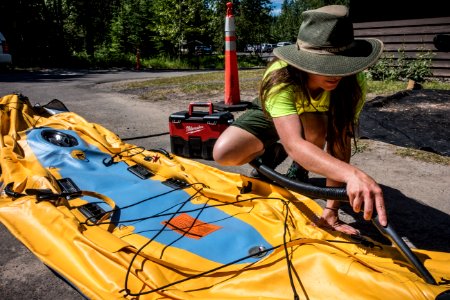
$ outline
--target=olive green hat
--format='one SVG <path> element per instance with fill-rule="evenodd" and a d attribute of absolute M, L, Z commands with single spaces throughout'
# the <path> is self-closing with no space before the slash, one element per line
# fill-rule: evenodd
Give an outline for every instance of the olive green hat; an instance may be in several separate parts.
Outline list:
<path fill-rule="evenodd" d="M 383 51 L 383 44 L 380 40 L 371 38 L 359 39 L 354 39 L 353 25 L 348 15 L 348 10 L 346 6 L 340 5 L 329 5 L 313 10 L 309 10 L 302 13 L 303 19 L 299 32 L 296 44 L 275 48 L 273 52 L 275 56 L 285 61 L 289 64 L 301 70 L 311 73 L 328 76 L 345 76 L 357 73 L 367 68 L 375 63 L 378 59 Z"/>

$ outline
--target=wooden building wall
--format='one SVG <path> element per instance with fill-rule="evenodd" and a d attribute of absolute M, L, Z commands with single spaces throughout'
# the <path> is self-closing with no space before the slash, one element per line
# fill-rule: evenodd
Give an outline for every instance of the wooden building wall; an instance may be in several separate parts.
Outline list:
<path fill-rule="evenodd" d="M 355 37 L 370 37 L 377 38 L 383 41 L 385 46 L 384 55 L 398 57 L 399 51 L 402 48 L 409 59 L 414 59 L 419 52 L 429 50 L 433 52 L 432 67 L 433 77 L 450 79 L 450 16 L 448 17 L 441 17 L 397 20 L 375 21 L 354 23 Z"/>

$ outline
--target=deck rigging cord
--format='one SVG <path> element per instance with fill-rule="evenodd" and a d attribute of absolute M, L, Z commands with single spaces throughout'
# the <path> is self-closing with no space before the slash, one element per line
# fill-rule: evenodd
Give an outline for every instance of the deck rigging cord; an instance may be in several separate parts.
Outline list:
<path fill-rule="evenodd" d="M 287 221 L 289 214 L 289 206 L 290 202 L 280 198 L 270 197 L 252 197 L 247 199 L 237 200 L 230 203 L 208 204 L 209 200 L 204 203 L 202 207 L 196 209 L 184 210 L 182 209 L 187 202 L 194 198 L 196 193 L 183 202 L 176 212 L 170 213 L 160 213 L 146 218 L 150 218 L 159 217 L 163 215 L 170 215 L 171 217 L 165 224 L 149 241 L 136 251 L 127 271 L 125 286 L 123 290 L 127 295 L 134 296 L 139 296 L 159 291 L 182 282 L 200 277 L 234 264 L 249 258 L 254 257 L 255 253 L 250 254 L 216 268 L 208 270 L 198 274 L 190 276 L 186 278 L 145 292 L 133 293 L 128 287 L 128 279 L 131 272 L 131 267 L 133 262 L 139 254 L 147 246 L 160 234 L 165 230 L 166 226 L 175 215 L 182 213 L 193 212 L 198 211 L 197 215 L 194 220 L 197 220 L 205 209 L 226 205 L 232 205 L 241 202 L 246 202 L 256 200 L 265 200 L 269 199 L 282 201 L 286 209 L 285 215 L 284 226 L 283 243 L 268 249 L 260 249 L 260 253 L 255 254 L 259 255 L 267 253 L 282 246 L 284 247 L 285 257 L 287 263 L 290 281 L 294 296 L 294 299 L 300 299 L 296 291 L 292 273 L 296 272 L 296 277 L 302 288 L 304 294 L 307 295 L 306 291 L 300 280 L 297 273 L 293 267 L 288 249 L 288 230 Z M 180 228 L 184 233 L 177 239 L 166 245 L 162 251 L 160 258 L 161 258 L 165 250 L 178 240 L 184 237 L 190 230 L 195 223 L 195 221 L 190 227 L 184 228 Z M 135 221 L 139 219 L 135 219 L 131 220 L 123 220 L 120 222 L 126 222 Z M 201 189 L 196 192 L 201 193 Z M 102 224 L 109 223 L 107 222 L 102 222 Z M 135 232 L 131 234 L 138 234 Z M 360 244 L 356 242 L 353 244 Z"/>
<path fill-rule="evenodd" d="M 320 198 L 338 200 L 348 202 L 348 197 L 346 192 L 346 188 L 320 187 L 292 180 L 282 175 L 276 171 L 262 164 L 260 160 L 257 159 L 249 163 L 265 176 L 276 183 L 291 190 L 312 198 Z M 375 214 L 371 220 L 373 225 L 378 229 L 380 233 L 390 240 L 397 248 L 401 254 L 414 268 L 419 275 L 428 283 L 433 285 L 437 285 L 437 282 L 419 259 L 389 223 L 385 226 L 382 226 L 379 222 Z"/>
<path fill-rule="evenodd" d="M 194 221 L 200 220 L 203 213 L 209 208 L 225 205 L 231 205 L 245 201 L 251 201 L 251 199 L 245 199 L 228 202 L 206 196 L 206 200 L 198 208 L 192 209 L 187 209 L 186 205 L 201 193 L 206 186 L 202 183 L 192 183 L 192 184 L 174 189 L 170 191 L 148 197 L 139 201 L 120 208 L 121 211 L 126 209 L 156 198 L 187 187 L 193 187 L 196 191 L 194 194 L 189 196 L 186 200 L 182 196 L 177 203 L 172 203 L 171 206 L 143 218 L 120 220 L 120 223 L 139 222 L 147 219 L 165 216 L 170 216 L 169 220 L 162 222 L 163 226 L 155 226 L 155 229 L 144 230 L 129 233 L 124 236 L 146 232 L 151 232 L 147 236 L 151 239 L 142 247 L 135 251 L 133 258 L 128 267 L 126 275 L 126 280 L 135 273 L 135 277 L 139 277 L 139 271 L 133 269 L 133 264 L 138 257 L 143 260 L 142 264 L 151 260 L 145 255 L 144 248 L 147 246 L 165 231 L 169 230 L 168 226 L 173 226 L 169 222 L 179 214 L 187 212 L 192 213 L 196 213 Z M 217 270 L 257 255 L 268 253 L 273 250 L 284 246 L 284 259 L 286 259 L 288 275 L 292 288 L 294 299 L 299 299 L 294 281 L 297 279 L 307 299 L 307 294 L 293 263 L 292 262 L 295 257 L 295 250 L 292 242 L 302 238 L 297 238 L 291 233 L 295 233 L 295 227 L 288 226 L 290 211 L 289 202 L 280 198 L 272 198 L 282 201 L 286 208 L 278 211 L 285 211 L 284 217 L 283 238 L 273 244 L 281 243 L 268 249 L 263 247 L 258 253 L 254 252 L 234 260 L 231 262 L 216 268 Z M 53 205 L 58 206 L 62 203 L 69 207 L 67 204 L 73 197 L 90 196 L 87 194 L 64 194 L 64 192 L 54 194 L 50 189 L 35 190 L 31 189 L 25 190 L 25 194 L 17 193 L 13 190 L 14 183 L 10 182 L 5 186 L 4 190 L 7 195 L 15 198 L 34 195 L 32 193 L 36 193 L 36 203 L 43 201 L 50 201 Z M 402 254 L 406 257 L 406 263 L 402 261 L 400 263 L 412 267 L 424 278 L 427 283 L 436 284 L 433 278 L 409 248 L 402 249 L 402 240 L 396 240 L 398 237 L 392 227 L 388 226 L 384 227 L 377 223 L 377 220 L 372 220 L 376 228 L 385 235 L 389 236 L 392 243 L 402 250 Z M 330 198 L 329 192 L 335 192 L 331 197 L 335 197 L 339 200 L 346 201 L 346 196 L 345 189 L 341 188 L 337 191 L 336 188 L 329 188 L 325 191 L 321 188 L 317 189 L 312 192 L 305 192 L 306 188 L 302 185 L 294 184 L 278 179 L 275 172 L 276 177 L 275 182 L 281 186 L 311 197 L 321 198 L 323 197 Z M 135 162 L 135 159 L 127 159 L 139 154 L 144 156 L 144 160 L 148 161 L 152 159 L 156 162 L 159 156 L 145 155 L 143 147 L 131 147 L 114 154 L 110 147 L 104 144 L 103 145 L 113 156 L 102 161 L 107 166 L 115 163 L 114 159 L 118 157 L 120 162 L 124 159 L 126 164 L 131 161 Z M 164 251 L 170 252 L 169 247 L 173 247 L 175 243 L 187 235 L 191 235 L 190 231 L 196 226 L 197 222 L 193 222 L 188 225 L 183 225 L 181 228 L 175 227 L 176 231 L 182 234 L 165 244 L 160 254 L 160 258 L 166 256 Z M 116 224 L 119 222 L 113 219 L 113 212 L 120 210 L 115 206 L 110 206 L 114 208 L 106 212 L 106 217 L 111 217 L 111 221 L 105 222 L 106 218 L 98 218 L 100 222 L 94 222 L 92 217 L 87 217 L 82 224 L 90 226 L 105 224 Z M 144 293 L 133 294 L 126 281 L 125 288 L 120 292 L 124 292 L 128 295 L 140 295 L 150 293 L 157 290 L 147 291 Z M 40 116 L 36 121 L 36 116 L 29 114 L 26 120 L 28 123 L 33 122 L 33 128 L 43 116 Z M 201 277 L 203 275 L 196 274 L 182 280 L 166 285 L 166 287 L 195 278 Z M 10 113 L 14 110 L 20 111 L 16 102 L 16 107 L 11 106 L 8 112 L 4 105 L 0 108 L 3 112 Z M 250 206 L 249 210 L 245 209 L 241 212 L 233 214 L 229 214 L 230 218 L 239 214 L 249 214 L 252 208 Z M 367 241 L 362 240 L 355 244 L 360 244 L 366 247 L 373 247 L 373 242 L 371 246 Z M 244 265 L 243 270 L 249 268 L 253 269 L 256 262 Z M 216 218 L 211 223 L 217 223 L 229 217 Z M 67 202 L 59 201 L 52 201 L 59 198 L 66 198 Z M 214 269 L 202 272 L 201 274 L 210 274 Z M 328 242 L 345 243 L 345 241 L 339 241 L 325 240 Z M 159 151 L 171 159 L 170 155 L 167 152 Z M 265 197 L 256 197 L 252 199 L 272 199 Z M 196 184 L 202 184 L 201 188 L 195 189 Z M 169 269 L 172 267 L 166 266 L 164 261 L 161 265 Z M 95 135 L 88 135 L 89 139 L 95 138 Z M 218 204 L 210 203 L 214 201 L 222 202 Z M 157 287 L 158 291 L 164 289 L 164 287 Z M 259 169 L 264 169 L 264 166 L 258 165 Z M 151 287 L 144 284 L 143 289 Z M 15 143 L 17 142 L 14 135 L 12 137 Z M 130 146 L 122 143 L 121 146 Z M 110 203 L 104 200 L 106 204 Z M 280 215 L 280 224 L 282 218 Z M 175 212 L 170 212 L 175 209 Z M 146 227 L 139 227 L 146 229 Z M 251 182 L 249 184 L 251 188 Z"/>
<path fill-rule="evenodd" d="M 140 248 L 135 253 L 130 263 L 127 271 L 125 283 L 123 291 L 128 295 L 133 296 L 140 296 L 159 291 L 171 286 L 206 275 L 255 256 L 255 252 L 218 267 L 193 275 L 181 280 L 176 281 L 161 287 L 158 287 L 149 291 L 136 293 L 129 290 L 128 285 L 128 279 L 131 272 L 131 268 L 134 261 L 139 254 L 146 247 L 160 234 L 164 231 L 166 227 L 175 216 L 185 211 L 181 210 L 183 206 L 195 196 L 193 195 L 182 204 L 177 211 L 171 214 L 172 215 L 162 228 L 160 228 L 153 238 L 148 241 Z M 266 249 L 261 249 L 257 255 L 261 255 L 263 253 L 267 253 L 284 245 L 285 253 L 285 257 L 287 261 L 289 277 L 295 300 L 299 299 L 292 276 L 293 267 L 288 250 L 287 231 L 287 220 L 289 213 L 289 202 L 281 198 L 259 197 L 255 197 L 247 199 L 239 200 L 233 202 L 219 205 L 231 205 L 237 202 L 246 202 L 258 199 L 273 199 L 282 201 L 286 208 L 283 239 L 283 244 Z M 201 208 L 197 209 L 199 211 L 194 219 L 197 221 L 203 211 L 208 208 L 218 206 L 218 205 L 208 205 L 207 207 L 208 199 Z M 179 239 L 183 238 L 188 231 L 192 228 L 188 226 L 187 230 L 183 228 L 183 234 L 176 240 L 164 247 L 161 253 L 161 258 L 164 251 Z M 196 223 L 194 221 L 191 226 Z"/>

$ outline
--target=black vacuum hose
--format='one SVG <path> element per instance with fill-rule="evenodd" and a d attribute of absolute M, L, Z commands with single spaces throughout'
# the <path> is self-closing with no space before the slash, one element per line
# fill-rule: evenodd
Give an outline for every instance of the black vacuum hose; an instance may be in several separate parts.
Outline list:
<path fill-rule="evenodd" d="M 349 199 L 345 188 L 321 187 L 292 180 L 272 169 L 262 164 L 258 158 L 248 163 L 260 173 L 276 183 L 286 188 L 294 191 L 311 198 L 317 198 L 337 200 L 345 201 L 349 201 Z M 411 263 L 422 278 L 428 283 L 436 286 L 437 284 L 433 277 L 418 258 L 409 247 L 397 233 L 391 225 L 382 226 L 378 221 L 375 213 L 372 218 L 372 222 L 376 228 L 396 246 L 407 261 Z"/>
<path fill-rule="evenodd" d="M 348 201 L 348 196 L 346 192 L 346 188 L 326 187 L 321 187 L 310 184 L 292 180 L 265 165 L 264 166 L 258 158 L 248 163 L 253 167 L 259 172 L 271 180 L 280 185 L 286 188 L 311 198 L 319 198 L 335 200 L 341 200 Z"/>

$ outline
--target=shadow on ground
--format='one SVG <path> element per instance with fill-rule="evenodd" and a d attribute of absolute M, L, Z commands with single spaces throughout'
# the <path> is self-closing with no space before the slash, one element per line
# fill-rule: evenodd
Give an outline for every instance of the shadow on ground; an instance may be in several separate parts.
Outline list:
<path fill-rule="evenodd" d="M 416 248 L 435 251 L 450 252 L 450 246 L 449 242 L 450 232 L 449 216 L 445 213 L 426 205 L 422 204 L 416 199 L 409 198 L 396 189 L 383 185 L 382 187 L 385 198 L 390 200 L 386 202 L 386 208 L 388 212 L 389 223 L 401 237 L 406 237 Z M 387 239 L 381 235 L 377 229 L 371 223 L 364 220 L 361 214 L 356 214 L 351 210 L 350 206 L 344 205 L 340 207 L 344 212 L 352 216 L 357 221 L 351 225 L 360 230 L 362 234 L 372 238 L 383 243 L 389 243 Z"/>
<path fill-rule="evenodd" d="M 381 185 L 385 199 L 386 210 L 388 213 L 389 224 L 399 236 L 409 241 L 415 248 L 433 251 L 450 252 L 450 245 L 449 241 L 450 233 L 450 220 L 449 215 L 437 209 L 421 203 L 418 199 L 414 199 L 407 196 L 398 190 L 385 185 Z M 362 213 L 355 213 L 349 205 L 341 205 L 340 208 L 346 214 L 352 217 L 355 221 L 347 223 L 359 230 L 364 235 L 384 244 L 390 244 L 390 241 L 379 232 L 372 222 L 364 220 Z M 310 183 L 316 186 L 325 186 L 325 178 L 310 178 Z M 323 202 L 325 200 L 320 200 L 319 204 Z"/>
<path fill-rule="evenodd" d="M 398 146 L 418 149 L 436 153 L 441 155 L 450 156 L 450 90 L 404 90 L 389 96 L 379 96 L 367 102 L 361 114 L 360 121 L 360 136 L 363 137 L 388 143 Z"/>

